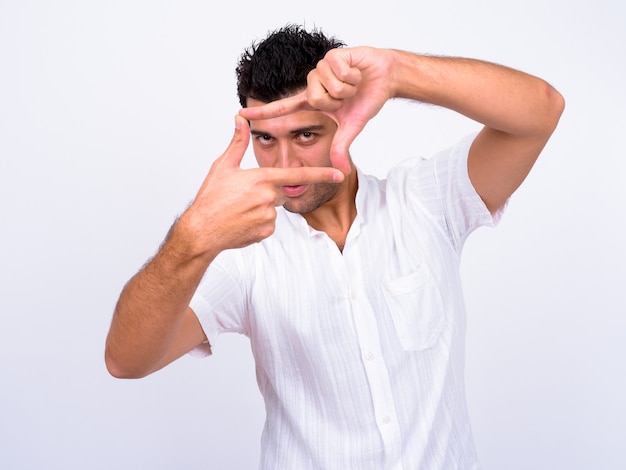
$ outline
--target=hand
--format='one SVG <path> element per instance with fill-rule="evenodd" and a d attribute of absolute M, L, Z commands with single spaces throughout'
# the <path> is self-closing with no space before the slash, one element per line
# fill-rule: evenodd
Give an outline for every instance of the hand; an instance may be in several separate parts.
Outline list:
<path fill-rule="evenodd" d="M 210 253 L 214 255 L 223 250 L 243 247 L 262 240 L 274 233 L 276 213 L 275 207 L 283 204 L 286 198 L 282 186 L 321 183 L 340 183 L 344 178 L 342 172 L 330 167 L 270 168 L 241 169 L 240 164 L 250 140 L 250 133 L 248 122 L 240 116 L 235 117 L 236 129 L 232 140 L 226 151 L 214 162 L 195 199 L 178 222 L 188 229 L 192 239 L 195 253 Z"/>
<path fill-rule="evenodd" d="M 392 89 L 389 77 L 391 68 L 391 54 L 384 50 L 365 47 L 332 49 L 307 76 L 307 89 L 296 95 L 261 106 L 245 108 L 240 111 L 241 115 L 249 120 L 273 118 L 300 111 L 321 111 L 333 119 L 339 125 L 331 147 L 331 163 L 345 174 L 350 173 L 349 154 L 349 147 L 368 122 L 378 113 L 387 100 L 393 96 Z"/>

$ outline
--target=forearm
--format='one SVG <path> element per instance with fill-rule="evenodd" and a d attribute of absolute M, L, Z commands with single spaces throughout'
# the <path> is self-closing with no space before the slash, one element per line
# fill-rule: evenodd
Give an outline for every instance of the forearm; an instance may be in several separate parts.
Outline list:
<path fill-rule="evenodd" d="M 141 377 L 157 370 L 170 352 L 182 326 L 184 315 L 191 299 L 206 269 L 214 256 L 207 254 L 200 256 L 195 255 L 188 232 L 177 224 L 173 228 L 158 252 L 126 285 L 122 291 L 116 306 L 106 343 L 105 357 L 107 366 L 112 375 L 119 377 Z"/>
<path fill-rule="evenodd" d="M 532 75 L 492 63 L 471 59 L 426 56 L 400 51 L 392 51 L 394 62 L 392 74 L 393 96 L 442 106 L 458 112 L 493 129 L 517 136 L 529 136 L 536 135 L 549 136 L 555 127 L 562 110 L 562 97 L 548 83 Z"/>

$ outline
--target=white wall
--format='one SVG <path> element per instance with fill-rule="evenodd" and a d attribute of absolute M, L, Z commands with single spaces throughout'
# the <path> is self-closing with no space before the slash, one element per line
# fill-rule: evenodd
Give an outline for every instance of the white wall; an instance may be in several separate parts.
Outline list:
<path fill-rule="evenodd" d="M 523 69 L 549 80 L 565 95 L 568 105 L 562 122 L 530 177 L 515 196 L 499 229 L 481 229 L 468 241 L 463 266 L 469 315 L 467 376 L 469 400 L 479 452 L 486 469 L 626 469 L 623 447 L 626 419 L 626 350 L 625 155 L 618 141 L 626 127 L 626 49 L 626 9 L 620 0 L 576 1 L 463 1 L 307 2 L 281 1 L 216 3 L 205 1 L 0 1 L 0 469 L 255 469 L 263 411 L 246 338 L 232 336 L 221 339 L 211 360 L 186 359 L 140 382 L 110 379 L 103 364 L 103 344 L 112 310 L 122 285 L 155 250 L 172 221 L 193 196 L 210 165 L 231 140 L 233 116 L 238 108 L 234 87 L 234 68 L 238 55 L 250 41 L 289 21 L 319 26 L 355 45 L 387 46 L 437 54 L 477 57 Z M 445 110 L 394 102 L 387 107 L 356 141 L 351 152 L 363 168 L 377 174 L 408 156 L 432 154 L 478 126 Z"/>

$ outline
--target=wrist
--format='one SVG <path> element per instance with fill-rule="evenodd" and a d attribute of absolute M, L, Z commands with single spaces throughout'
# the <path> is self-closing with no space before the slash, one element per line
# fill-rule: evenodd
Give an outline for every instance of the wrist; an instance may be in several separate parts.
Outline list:
<path fill-rule="evenodd" d="M 391 74 L 392 90 L 394 98 L 402 98 L 425 103 L 438 104 L 437 100 L 441 90 L 444 78 L 442 74 L 441 66 L 446 62 L 445 58 L 420 54 L 399 50 L 393 50 L 393 65 Z"/>
<path fill-rule="evenodd" d="M 171 228 L 166 238 L 162 248 L 174 262 L 181 264 L 186 264 L 199 263 L 205 267 L 223 250 L 215 243 L 206 242 L 215 239 L 207 230 L 206 223 L 202 218 L 197 218 L 195 212 L 188 208 L 177 220 Z"/>
<path fill-rule="evenodd" d="M 389 94 L 390 98 L 403 98 L 406 93 L 403 91 L 406 85 L 403 71 L 405 67 L 406 58 L 405 55 L 406 53 L 400 50 L 392 49 L 387 49 L 389 61 L 387 65 L 389 72 Z"/>

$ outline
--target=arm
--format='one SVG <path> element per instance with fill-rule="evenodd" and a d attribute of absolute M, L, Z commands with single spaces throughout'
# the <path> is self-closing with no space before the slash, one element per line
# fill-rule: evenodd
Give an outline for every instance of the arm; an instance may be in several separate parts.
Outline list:
<path fill-rule="evenodd" d="M 454 110 L 485 125 L 471 146 L 468 162 L 469 175 L 474 187 L 492 213 L 496 211 L 524 180 L 555 128 L 564 107 L 564 101 L 560 94 L 543 80 L 516 70 L 490 63 L 470 59 L 446 58 L 422 56 L 396 51 L 397 77 L 394 96 L 435 104 Z"/>
<path fill-rule="evenodd" d="M 239 112 L 248 119 L 267 118 L 303 109 L 319 109 L 339 123 L 331 154 L 334 166 L 348 172 L 348 147 L 370 119 L 374 117 L 389 98 L 404 98 L 449 108 L 481 123 L 485 126 L 471 148 L 468 169 L 471 180 L 478 193 L 493 213 L 522 182 L 556 126 L 564 105 L 561 95 L 543 80 L 509 68 L 477 60 L 426 56 L 395 50 L 361 47 L 349 49 L 337 49 L 330 51 L 309 76 L 307 90 L 298 95 L 257 108 L 246 108 Z"/>
<path fill-rule="evenodd" d="M 137 378 L 145 376 L 163 367 L 205 341 L 206 337 L 195 315 L 187 306 L 201 278 L 204 264 L 198 260 L 191 262 L 180 248 L 179 235 L 171 234 L 153 259 L 146 264 L 126 285 L 122 291 L 116 306 L 106 343 L 105 360 L 109 372 L 114 376 L 120 378 Z M 172 230 L 182 230 L 179 225 Z"/>
<path fill-rule="evenodd" d="M 250 140 L 248 122 L 237 116 L 234 137 L 225 153 L 214 162 L 195 199 L 174 225 L 158 253 L 125 285 L 116 306 L 105 347 L 105 359 L 108 370 L 116 377 L 135 378 L 147 375 L 163 367 L 202 343 L 207 339 L 195 315 L 188 305 L 206 269 L 219 253 L 225 249 L 242 247 L 262 240 L 273 232 L 276 214 L 275 206 L 283 203 L 285 198 L 281 186 L 321 182 L 338 182 L 343 179 L 343 173 L 331 168 L 261 168 L 242 170 L 239 165 Z"/>

